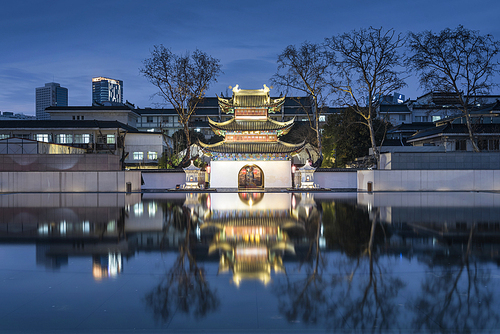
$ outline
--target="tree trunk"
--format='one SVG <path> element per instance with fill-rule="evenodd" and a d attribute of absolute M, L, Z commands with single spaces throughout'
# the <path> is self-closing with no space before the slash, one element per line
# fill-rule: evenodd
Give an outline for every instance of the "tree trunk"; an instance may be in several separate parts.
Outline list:
<path fill-rule="evenodd" d="M 466 120 L 467 127 L 469 136 L 473 149 L 474 152 L 480 152 L 480 151 L 474 137 L 470 120 L 470 116 L 467 110 L 468 109 L 464 109 L 464 113 Z"/>
<path fill-rule="evenodd" d="M 186 153 L 182 160 L 181 164 L 181 167 L 187 165 L 187 163 L 190 159 L 191 156 L 190 151 L 191 141 L 190 137 L 190 133 L 189 129 L 188 122 L 186 122 L 182 125 L 184 126 L 184 131 L 186 138 L 186 145 L 187 145 L 186 149 Z"/>
<path fill-rule="evenodd" d="M 367 120 L 367 124 L 369 129 L 371 145 L 372 145 L 373 154 L 375 158 L 377 166 L 377 170 L 379 167 L 379 150 L 376 143 L 375 134 L 373 127 L 373 122 L 371 117 L 370 116 Z"/>

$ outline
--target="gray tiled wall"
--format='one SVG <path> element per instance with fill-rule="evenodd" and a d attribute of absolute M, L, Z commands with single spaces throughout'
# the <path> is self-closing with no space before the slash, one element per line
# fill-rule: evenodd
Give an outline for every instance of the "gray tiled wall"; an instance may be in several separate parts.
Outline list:
<path fill-rule="evenodd" d="M 500 169 L 500 153 L 480 152 L 481 153 L 467 152 L 429 153 L 414 152 L 416 153 L 385 153 L 390 164 L 390 169 L 395 170 L 431 170 L 454 169 L 462 170 L 477 169 L 482 169 L 489 170 Z"/>

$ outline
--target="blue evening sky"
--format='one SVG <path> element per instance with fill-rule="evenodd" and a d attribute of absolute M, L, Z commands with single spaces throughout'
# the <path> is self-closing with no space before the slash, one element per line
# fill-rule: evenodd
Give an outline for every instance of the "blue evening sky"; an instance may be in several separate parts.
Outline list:
<path fill-rule="evenodd" d="M 123 0 L 50 1 L 21 0 L 17 1 L 3 1 L 0 12 L 0 110 L 35 114 L 35 88 L 54 81 L 69 89 L 69 106 L 91 105 L 91 77 L 104 76 L 124 81 L 124 98 L 142 108 L 161 102 L 158 98 L 150 99 L 156 90 L 139 72 L 143 60 L 148 57 L 153 44 L 162 44 L 178 53 L 200 49 L 221 60 L 223 74 L 207 93 L 210 97 L 225 91 L 227 87 L 237 85 L 244 89 L 254 89 L 270 83 L 270 78 L 276 70 L 276 57 L 288 44 L 298 45 L 304 41 L 321 42 L 327 37 L 352 30 L 371 26 L 393 28 L 402 33 L 430 30 L 437 31 L 447 27 L 454 28 L 458 25 L 500 38 L 498 19 L 500 0 L 421 0 L 417 1 L 373 0 L 246 1 L 198 0 L 131 1 Z M 409 78 L 407 87 L 400 92 L 413 99 L 425 93 L 414 78 Z"/>

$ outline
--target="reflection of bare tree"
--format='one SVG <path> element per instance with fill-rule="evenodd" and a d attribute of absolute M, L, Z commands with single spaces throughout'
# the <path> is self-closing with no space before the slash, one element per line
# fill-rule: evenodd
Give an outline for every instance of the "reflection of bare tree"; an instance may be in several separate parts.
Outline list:
<path fill-rule="evenodd" d="M 405 285 L 400 279 L 392 276 L 379 262 L 378 254 L 375 247 L 375 237 L 378 225 L 377 218 L 377 211 L 370 213 L 371 219 L 367 216 L 365 226 L 370 229 L 369 239 L 363 243 L 366 247 L 358 257 L 339 265 L 339 277 L 344 278 L 338 286 L 333 295 L 330 317 L 333 326 L 349 329 L 368 330 L 375 332 L 398 328 L 397 322 L 399 314 L 399 310 L 395 301 L 401 288 Z"/>
<path fill-rule="evenodd" d="M 422 291 L 412 303 L 415 312 L 414 327 L 420 330 L 428 330 L 432 332 L 443 332 L 466 333 L 485 328 L 498 328 L 499 320 L 499 314 L 492 308 L 494 300 L 493 295 L 489 289 L 490 283 L 490 272 L 478 269 L 476 261 L 471 264 L 472 241 L 475 227 L 473 224 L 470 231 L 467 247 L 458 267 L 446 266 L 439 271 L 428 274 L 422 284 Z"/>
<path fill-rule="evenodd" d="M 188 314 L 192 314 L 196 317 L 202 317 L 216 310 L 219 306 L 220 302 L 217 296 L 216 290 L 211 290 L 205 275 L 205 271 L 203 267 L 199 266 L 191 252 L 190 243 L 190 234 L 193 224 L 191 219 L 189 210 L 185 207 L 177 207 L 174 221 L 179 228 L 180 222 L 184 222 L 185 237 L 184 242 L 179 245 L 179 254 L 172 266 L 162 278 L 159 284 L 145 296 L 145 301 L 148 307 L 153 311 L 155 318 L 164 321 L 168 321 L 173 314 L 173 312 L 180 311 Z"/>
<path fill-rule="evenodd" d="M 326 304 L 327 300 L 325 293 L 328 283 L 322 279 L 322 275 L 324 264 L 319 245 L 319 241 L 321 228 L 321 214 L 315 206 L 306 216 L 299 218 L 304 219 L 306 226 L 306 232 L 309 242 L 308 252 L 306 258 L 307 262 L 299 265 L 299 270 L 304 269 L 307 276 L 303 279 L 295 280 L 297 276 L 288 277 L 287 275 L 285 284 L 276 284 L 275 292 L 279 298 L 279 311 L 286 316 L 288 321 L 295 321 L 300 318 L 303 322 L 310 323 L 315 323 L 320 319 L 325 317 L 327 312 Z"/>
<path fill-rule="evenodd" d="M 309 254 L 315 254 L 313 260 L 306 269 L 306 278 L 298 280 L 288 277 L 286 283 L 281 285 L 277 284 L 276 294 L 278 295 L 280 312 L 286 316 L 288 321 L 302 320 L 307 323 L 315 323 L 321 321 L 328 321 L 334 328 L 380 331 L 395 327 L 399 313 L 395 300 L 404 284 L 399 278 L 392 277 L 390 273 L 378 262 L 377 247 L 380 241 L 383 230 L 377 221 L 376 211 L 370 220 L 368 212 L 349 204 L 323 204 L 323 215 L 314 222 L 308 220 L 309 228 L 314 227 L 316 233 L 308 235 L 311 239 Z M 348 247 L 351 256 L 340 262 L 336 263 L 338 274 L 325 279 L 323 270 L 325 265 L 321 255 L 319 245 L 321 218 L 325 227 L 325 237 L 328 243 L 338 238 L 342 240 L 341 251 L 343 246 Z M 347 226 L 348 231 L 343 231 L 344 214 L 357 216 L 358 229 Z M 327 233 L 341 233 L 334 237 Z M 355 249 L 361 250 L 355 255 L 353 254 Z M 333 248 L 340 245 L 329 244 Z"/>

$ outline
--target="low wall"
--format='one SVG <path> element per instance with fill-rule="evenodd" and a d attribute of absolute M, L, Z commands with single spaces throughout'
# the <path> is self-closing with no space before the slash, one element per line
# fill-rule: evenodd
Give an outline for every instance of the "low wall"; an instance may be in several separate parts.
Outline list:
<path fill-rule="evenodd" d="M 495 170 L 500 168 L 500 152 L 475 152 L 455 151 L 453 152 L 402 152 L 382 153 L 380 156 L 380 170 Z"/>
<path fill-rule="evenodd" d="M 142 170 L 142 178 L 144 182 L 142 186 L 142 190 L 156 190 L 175 189 L 177 185 L 181 185 L 185 183 L 185 172 L 181 170 L 156 170 L 148 171 Z"/>
<path fill-rule="evenodd" d="M 127 183 L 131 184 L 131 192 L 141 191 L 141 171 L 111 171 L 89 172 L 0 172 L 0 192 L 4 193 L 9 192 L 127 192 Z"/>
<path fill-rule="evenodd" d="M 322 170 L 320 169 L 315 172 L 314 177 L 315 181 L 314 183 L 318 184 L 321 188 L 340 189 L 357 189 L 357 175 L 356 170 L 326 170 L 328 169 Z"/>
<path fill-rule="evenodd" d="M 371 183 L 372 191 L 500 191 L 500 170 L 361 170 L 357 172 L 357 187 L 358 191 L 368 191 L 369 183 Z"/>
<path fill-rule="evenodd" d="M 0 154 L 0 172 L 34 172 L 57 171 L 121 171 L 120 157 L 118 155 L 106 154 Z"/>

